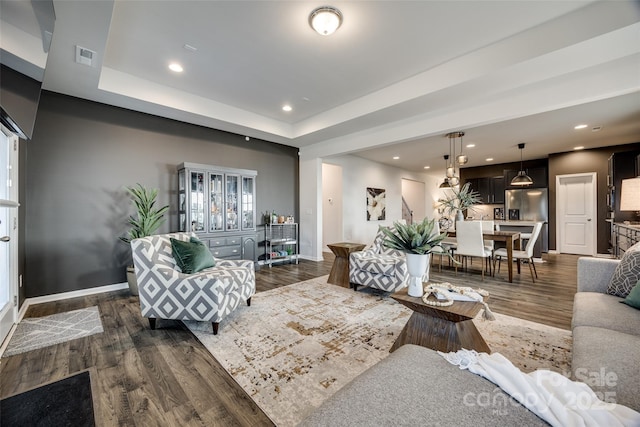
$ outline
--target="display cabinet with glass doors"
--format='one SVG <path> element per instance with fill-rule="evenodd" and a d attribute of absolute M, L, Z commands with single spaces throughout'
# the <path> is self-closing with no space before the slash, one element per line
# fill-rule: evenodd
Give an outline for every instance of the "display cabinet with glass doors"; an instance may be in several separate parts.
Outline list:
<path fill-rule="evenodd" d="M 257 260 L 256 233 L 256 199 L 255 195 L 257 171 L 191 163 L 183 163 L 178 166 L 179 231 L 192 231 L 197 233 L 199 238 L 208 245 L 214 256 L 220 258 Z"/>

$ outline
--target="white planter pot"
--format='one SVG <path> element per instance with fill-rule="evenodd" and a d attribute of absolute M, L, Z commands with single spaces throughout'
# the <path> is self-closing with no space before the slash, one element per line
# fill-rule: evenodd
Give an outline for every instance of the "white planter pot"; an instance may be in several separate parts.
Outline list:
<path fill-rule="evenodd" d="M 430 254 L 416 254 L 406 253 L 406 260 L 407 270 L 410 277 L 409 280 L 408 295 L 414 297 L 422 297 L 424 291 L 423 282 L 428 281 L 428 275 L 430 263 Z"/>
<path fill-rule="evenodd" d="M 130 266 L 128 266 L 126 275 L 127 277 L 127 281 L 129 285 L 130 291 L 132 295 L 137 296 L 139 295 L 138 290 L 137 278 L 136 277 L 134 267 Z"/>

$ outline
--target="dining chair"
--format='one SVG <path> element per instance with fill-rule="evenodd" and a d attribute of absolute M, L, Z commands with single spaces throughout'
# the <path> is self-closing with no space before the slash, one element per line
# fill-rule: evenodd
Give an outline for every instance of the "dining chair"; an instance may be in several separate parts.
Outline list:
<path fill-rule="evenodd" d="M 452 251 L 455 247 L 455 240 L 451 238 L 445 238 L 441 243 L 439 247 L 433 248 L 431 252 L 432 254 L 432 262 L 436 255 L 440 256 L 439 257 L 439 267 L 438 271 L 441 272 L 442 270 L 442 259 L 445 254 L 452 253 Z M 435 220 L 433 234 L 441 234 L 439 222 Z"/>
<path fill-rule="evenodd" d="M 522 260 L 527 260 L 532 278 L 532 280 L 535 284 L 535 279 L 538 277 L 535 265 L 533 261 L 533 253 L 535 244 L 540 234 L 543 223 L 538 221 L 534 226 L 529 239 L 524 250 L 514 250 L 512 255 L 513 259 L 517 261 L 518 268 L 517 269 L 518 273 L 520 273 L 520 264 Z M 500 270 L 501 259 L 504 257 L 507 258 L 507 251 L 503 247 L 494 251 L 493 262 L 493 269 L 495 272 L 495 265 L 498 261 L 498 273 Z"/>
<path fill-rule="evenodd" d="M 489 272 L 491 275 L 491 263 L 489 262 L 492 255 L 491 251 L 485 248 L 483 238 L 482 225 L 481 221 L 459 221 L 456 225 L 456 235 L 457 247 L 454 253 L 459 257 L 479 257 L 483 259 L 482 268 L 482 281 L 484 278 L 485 266 L 489 266 Z M 457 274 L 457 263 L 456 265 L 456 276 Z"/>
<path fill-rule="evenodd" d="M 482 225 L 482 229 L 483 233 L 488 232 L 493 232 L 495 229 L 495 221 L 493 220 L 484 220 L 480 221 Z M 493 253 L 493 252 L 495 248 L 495 244 L 493 240 L 484 240 L 484 244 L 485 248 L 489 250 Z"/>

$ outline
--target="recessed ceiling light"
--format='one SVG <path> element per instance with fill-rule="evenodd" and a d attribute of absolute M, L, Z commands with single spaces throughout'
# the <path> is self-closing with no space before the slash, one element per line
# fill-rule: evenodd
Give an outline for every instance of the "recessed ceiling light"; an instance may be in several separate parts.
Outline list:
<path fill-rule="evenodd" d="M 574 150 L 582 150 L 586 147 L 582 146 L 578 146 L 574 147 Z"/>
<path fill-rule="evenodd" d="M 586 124 L 579 124 L 574 127 L 575 130 L 578 130 L 583 129 L 588 127 L 588 125 Z"/>
<path fill-rule="evenodd" d="M 399 156 L 395 156 L 394 155 L 393 160 L 397 160 L 401 158 Z"/>
<path fill-rule="evenodd" d="M 471 144 L 467 144 L 466 147 L 469 148 L 474 148 L 476 145 L 472 143 Z"/>
<path fill-rule="evenodd" d="M 424 169 L 430 169 L 430 166 L 424 166 Z"/>
<path fill-rule="evenodd" d="M 495 159 L 493 158 L 486 158 L 485 161 L 490 162 L 488 161 L 492 161 Z"/>
<path fill-rule="evenodd" d="M 292 111 L 292 107 L 289 105 L 284 105 L 282 108 L 283 111 L 288 112 Z"/>
<path fill-rule="evenodd" d="M 183 67 L 178 63 L 172 63 L 169 65 L 169 69 L 175 72 L 183 72 Z"/>

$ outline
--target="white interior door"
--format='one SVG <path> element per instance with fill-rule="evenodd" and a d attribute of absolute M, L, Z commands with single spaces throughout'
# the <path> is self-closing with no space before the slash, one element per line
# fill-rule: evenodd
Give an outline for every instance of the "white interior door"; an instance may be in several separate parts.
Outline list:
<path fill-rule="evenodd" d="M 582 174 L 562 175 L 556 176 L 556 187 L 557 239 L 559 251 L 564 253 L 595 256 L 597 247 L 596 232 L 597 228 L 596 219 L 596 172 Z"/>
<path fill-rule="evenodd" d="M 17 270 L 17 221 L 18 209 L 13 205 L 17 204 L 17 184 L 14 179 L 17 175 L 17 148 L 18 138 L 2 128 L 0 132 L 0 343 L 5 339 L 17 318 Z"/>

